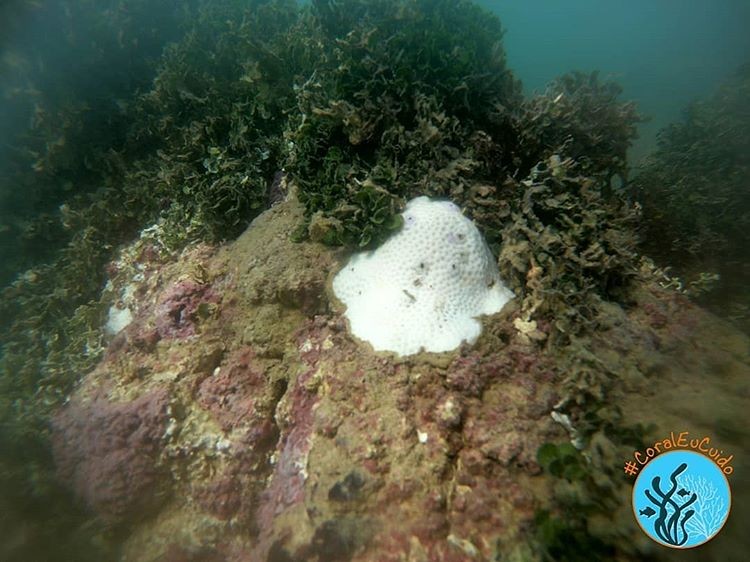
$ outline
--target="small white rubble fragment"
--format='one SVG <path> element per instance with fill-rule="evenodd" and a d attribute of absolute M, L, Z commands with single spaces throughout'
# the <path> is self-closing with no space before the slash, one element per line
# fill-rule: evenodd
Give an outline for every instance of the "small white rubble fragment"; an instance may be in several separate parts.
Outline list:
<path fill-rule="evenodd" d="M 585 445 L 585 442 L 573 425 L 568 415 L 554 410 L 550 414 L 553 420 L 563 426 L 569 433 L 571 444 L 579 450 L 583 449 Z"/>
<path fill-rule="evenodd" d="M 128 307 L 120 308 L 114 305 L 109 308 L 107 321 L 105 327 L 105 332 L 109 335 L 116 335 L 131 323 L 133 318 L 131 310 Z"/>

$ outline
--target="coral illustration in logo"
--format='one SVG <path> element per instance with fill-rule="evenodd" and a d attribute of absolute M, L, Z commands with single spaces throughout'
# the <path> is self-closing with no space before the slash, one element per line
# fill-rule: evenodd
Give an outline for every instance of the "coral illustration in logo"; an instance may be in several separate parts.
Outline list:
<path fill-rule="evenodd" d="M 719 531 L 724 522 L 727 513 L 726 502 L 720 497 L 719 488 L 704 477 L 686 476 L 680 480 L 687 489 L 694 490 L 698 498 L 694 506 L 694 514 L 685 527 L 691 533 L 707 540 Z"/>
<path fill-rule="evenodd" d="M 731 502 L 731 493 L 725 476 L 713 462 L 704 456 L 691 451 L 677 451 L 660 456 L 646 466 L 635 483 L 633 495 L 633 507 L 638 523 L 650 537 L 664 545 L 675 548 L 691 548 L 707 542 L 720 531 L 728 516 Z"/>

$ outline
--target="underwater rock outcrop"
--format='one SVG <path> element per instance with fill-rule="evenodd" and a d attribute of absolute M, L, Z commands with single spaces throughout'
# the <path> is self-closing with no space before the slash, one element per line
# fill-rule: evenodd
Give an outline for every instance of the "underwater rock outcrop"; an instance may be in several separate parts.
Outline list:
<path fill-rule="evenodd" d="M 147 517 L 164 500 L 159 488 L 168 488 L 169 480 L 159 466 L 158 459 L 161 452 L 163 435 L 166 429 L 169 399 L 167 389 L 158 389 L 129 400 L 115 403 L 106 397 L 106 392 L 88 399 L 80 397 L 65 407 L 53 421 L 54 455 L 61 479 L 69 484 L 75 493 L 93 511 L 109 524 Z"/>
<path fill-rule="evenodd" d="M 330 281 L 346 256 L 314 242 L 292 243 L 289 232 L 304 210 L 293 197 L 261 215 L 236 243 L 186 252 L 143 287 L 133 322 L 112 342 L 106 358 L 85 379 L 55 419 L 53 438 L 60 477 L 107 524 L 116 528 L 122 560 L 324 560 L 381 561 L 413 560 L 574 559 L 575 551 L 634 558 L 658 554 L 632 518 L 628 502 L 630 483 L 622 475 L 622 462 L 649 433 L 636 422 L 701 432 L 714 423 L 705 395 L 726 405 L 724 447 L 734 447 L 738 463 L 748 460 L 738 440 L 745 430 L 730 414 L 741 411 L 745 398 L 727 388 L 739 388 L 750 372 L 749 341 L 679 296 L 659 288 L 644 272 L 627 310 L 612 302 L 600 311 L 598 332 L 562 349 L 544 346 L 553 326 L 523 321 L 520 302 L 484 319 L 485 330 L 475 343 L 445 354 L 424 353 L 402 358 L 375 350 L 348 335 L 342 310 L 331 297 Z M 165 302 L 173 302 L 180 286 L 191 299 L 190 330 L 159 333 Z M 723 534 L 722 552 L 735 543 L 746 513 L 740 504 Z M 708 350 L 702 335 L 709 331 L 722 347 Z M 711 376 L 721 376 L 722 384 L 693 389 Z M 586 437 L 583 451 L 563 444 Z M 681 397 L 665 405 L 666 392 Z M 712 560 L 710 544 L 702 553 Z M 738 486 L 738 498 L 748 493 Z"/>

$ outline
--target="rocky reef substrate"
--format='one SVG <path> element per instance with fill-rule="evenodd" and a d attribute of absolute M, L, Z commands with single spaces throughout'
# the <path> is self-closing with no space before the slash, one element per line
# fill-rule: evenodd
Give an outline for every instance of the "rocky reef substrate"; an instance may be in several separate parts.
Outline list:
<path fill-rule="evenodd" d="M 444 354 L 420 354 L 405 358 L 377 352 L 349 335 L 340 305 L 331 297 L 330 280 L 347 256 L 317 243 L 292 243 L 289 235 L 302 218 L 303 208 L 292 198 L 263 213 L 238 240 L 226 246 L 191 246 L 175 262 L 148 268 L 133 289 L 133 321 L 113 338 L 103 359 L 53 418 L 53 443 L 58 475 L 99 520 L 121 561 L 390 561 L 545 560 L 567 539 L 540 532 L 540 517 L 583 519 L 585 534 L 619 560 L 669 556 L 637 528 L 630 506 L 632 480 L 623 474 L 623 463 L 633 452 L 615 433 L 637 424 L 650 428 L 643 441 L 676 431 L 710 435 L 733 455 L 735 507 L 723 533 L 697 553 L 678 552 L 680 559 L 739 560 L 747 548 L 749 450 L 744 416 L 750 396 L 750 349 L 747 338 L 682 297 L 647 281 L 637 282 L 630 305 L 604 304 L 598 328 L 577 358 L 544 345 L 547 327 L 522 321 L 512 303 L 485 321 L 478 343 Z M 599 423 L 587 436 L 580 457 L 586 478 L 561 478 L 543 469 L 537 453 L 542 445 L 580 439 L 587 419 L 572 413 L 571 371 L 579 361 L 601 376 L 579 384 L 599 389 L 598 408 L 587 413 L 603 417 L 615 405 L 619 414 L 612 424 Z"/>

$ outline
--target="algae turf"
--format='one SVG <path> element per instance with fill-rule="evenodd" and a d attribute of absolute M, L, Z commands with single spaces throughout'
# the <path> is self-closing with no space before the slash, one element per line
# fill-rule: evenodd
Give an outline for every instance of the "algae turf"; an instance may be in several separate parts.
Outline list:
<path fill-rule="evenodd" d="M 144 0 L 120 0 L 64 2 L 57 0 L 42 3 L 19 0 L 4 3 L 0 10 L 3 56 L 0 60 L 1 89 L 3 102 L 0 106 L 0 127 L 6 139 L 0 151 L 0 283 L 7 284 L 17 271 L 52 260 L 57 252 L 71 240 L 72 236 L 58 208 L 112 184 L 104 178 L 116 177 L 130 119 L 125 108 L 139 90 L 148 88 L 155 75 L 155 64 L 164 46 L 179 36 L 183 13 L 173 4 L 165 2 L 158 5 Z"/>
<path fill-rule="evenodd" d="M 747 248 L 750 244 L 750 198 L 747 193 L 750 180 L 750 116 L 747 109 L 750 104 L 750 65 L 744 65 L 719 90 L 712 98 L 695 103 L 686 109 L 683 120 L 662 130 L 659 135 L 658 150 L 646 160 L 629 186 L 630 195 L 642 206 L 642 249 L 664 267 L 673 267 L 673 273 L 683 278 L 682 288 L 694 293 L 704 289 L 698 299 L 724 317 L 735 320 L 746 332 L 750 327 L 750 265 Z M 705 281 L 713 279 L 712 285 L 705 288 Z"/>
<path fill-rule="evenodd" d="M 519 85 L 505 65 L 500 21 L 468 2 L 406 2 L 388 0 L 381 2 L 313 2 L 314 12 L 320 24 L 326 57 L 298 90 L 298 109 L 290 120 L 284 135 L 290 145 L 285 165 L 300 189 L 300 196 L 310 216 L 319 211 L 334 219 L 327 241 L 363 246 L 374 245 L 388 235 L 391 216 L 416 193 L 454 197 L 463 182 L 464 168 L 472 165 L 466 142 L 498 105 L 514 107 L 520 102 Z M 378 204 L 372 205 L 373 197 L 367 197 L 367 203 L 358 200 L 363 189 L 377 195 Z"/>

